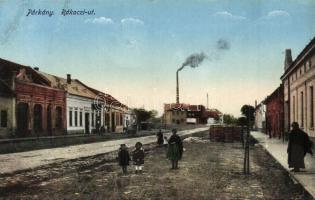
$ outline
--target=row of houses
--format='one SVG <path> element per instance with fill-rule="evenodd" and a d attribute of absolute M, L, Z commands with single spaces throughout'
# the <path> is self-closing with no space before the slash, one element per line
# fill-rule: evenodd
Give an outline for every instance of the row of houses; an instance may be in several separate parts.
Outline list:
<path fill-rule="evenodd" d="M 222 121 L 222 113 L 216 109 L 208 109 L 204 107 L 206 106 L 200 105 L 193 105 L 181 103 L 171 103 L 169 104 L 164 104 L 164 113 L 162 119 L 163 119 L 163 123 L 167 125 L 175 124 L 179 125 L 194 124 L 202 124 L 213 123 Z"/>
<path fill-rule="evenodd" d="M 110 95 L 97 90 L 88 86 L 77 79 L 73 79 L 69 73 L 64 77 L 60 77 L 43 72 L 36 67 L 32 67 L 19 64 L 6 60 L 0 58 L 0 138 L 13 137 L 52 136 L 52 135 L 75 134 L 88 134 L 96 132 L 121 132 L 132 123 L 133 118 L 129 108 Z"/>
<path fill-rule="evenodd" d="M 256 106 L 255 117 L 255 126 L 257 129 L 264 128 L 266 132 L 271 137 L 285 138 L 290 130 L 290 124 L 293 122 L 298 122 L 300 126 L 311 138 L 315 139 L 315 131 L 314 129 L 315 119 L 314 115 L 315 111 L 314 103 L 315 104 L 314 92 L 315 84 L 315 36 L 303 49 L 293 61 L 291 49 L 286 49 L 284 63 L 284 74 L 280 77 L 281 81 L 280 86 L 262 102 Z"/>

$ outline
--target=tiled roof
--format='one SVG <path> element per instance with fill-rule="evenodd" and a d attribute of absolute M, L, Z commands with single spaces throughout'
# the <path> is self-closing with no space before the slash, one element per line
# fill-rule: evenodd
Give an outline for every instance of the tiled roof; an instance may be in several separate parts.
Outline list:
<path fill-rule="evenodd" d="M 38 72 L 48 79 L 51 83 L 51 87 L 64 90 L 68 92 L 69 94 L 78 96 L 85 97 L 93 99 L 96 97 L 96 94 L 88 88 L 82 84 L 81 83 L 81 82 L 75 79 L 72 79 L 70 84 L 67 83 L 67 79 L 59 77 L 49 74 L 42 72 Z"/>
<path fill-rule="evenodd" d="M 47 86 L 51 85 L 50 84 L 49 80 L 43 76 L 35 70 L 32 67 L 23 65 L 16 63 L 3 59 L 0 58 L 0 72 L 1 74 L 9 72 L 14 71 L 17 73 L 21 70 L 19 69 L 25 69 L 27 74 L 29 74 L 31 75 L 34 82 L 34 83 L 41 84 Z M 7 74 L 8 76 L 10 75 L 8 74 Z"/>

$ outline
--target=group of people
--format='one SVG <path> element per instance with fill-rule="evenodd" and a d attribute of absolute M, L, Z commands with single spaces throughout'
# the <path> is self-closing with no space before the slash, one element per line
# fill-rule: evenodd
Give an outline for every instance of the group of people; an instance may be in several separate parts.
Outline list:
<path fill-rule="evenodd" d="M 171 162 L 172 166 L 171 169 L 178 169 L 178 161 L 182 158 L 183 150 L 183 144 L 181 139 L 177 134 L 177 130 L 173 128 L 171 137 L 168 140 L 167 137 L 163 137 L 163 134 L 161 130 L 157 133 L 157 142 L 158 146 L 166 146 L 168 147 L 167 154 L 167 158 L 172 161 Z M 135 168 L 135 174 L 142 173 L 144 162 L 145 154 L 142 143 L 138 141 L 135 145 L 135 149 L 132 152 L 132 160 L 134 164 Z M 122 168 L 123 173 L 127 175 L 127 167 L 129 163 L 131 160 L 128 149 L 126 145 L 127 144 L 121 144 L 121 145 L 118 152 L 118 158 L 119 164 Z"/>

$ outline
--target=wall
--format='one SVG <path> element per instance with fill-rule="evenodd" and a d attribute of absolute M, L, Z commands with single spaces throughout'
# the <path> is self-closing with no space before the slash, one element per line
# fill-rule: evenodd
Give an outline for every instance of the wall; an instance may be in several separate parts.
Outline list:
<path fill-rule="evenodd" d="M 0 126 L 0 138 L 4 138 L 8 137 L 13 134 L 14 134 L 15 126 L 15 99 L 13 98 L 4 97 L 0 97 L 0 112 L 4 110 L 5 111 L 7 112 L 7 127 L 1 127 L 1 123 Z M 0 117 L 0 122 L 1 120 L 1 115 Z"/>
<path fill-rule="evenodd" d="M 69 94 L 67 96 L 67 132 L 71 134 L 73 134 L 71 133 L 80 134 L 87 133 L 85 129 L 86 121 L 86 113 L 90 114 L 89 115 L 87 120 L 89 124 L 89 133 L 93 133 L 92 132 L 96 127 L 96 116 L 97 112 L 99 112 L 100 118 L 100 126 L 104 126 L 104 110 L 102 109 L 98 110 L 100 111 L 94 110 L 92 109 L 92 105 L 95 101 L 92 99 L 87 98 Z M 70 109 L 72 112 L 72 125 L 70 125 Z M 77 111 L 77 126 L 75 123 L 75 111 Z M 80 112 L 82 112 L 82 124 L 80 124 Z M 94 118 L 93 122 L 92 118 Z M 91 116 L 94 115 L 94 117 Z"/>

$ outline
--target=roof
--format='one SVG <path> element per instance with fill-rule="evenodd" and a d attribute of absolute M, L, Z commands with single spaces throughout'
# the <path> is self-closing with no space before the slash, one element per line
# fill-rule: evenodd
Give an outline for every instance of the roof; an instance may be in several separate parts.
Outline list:
<path fill-rule="evenodd" d="M 295 69 L 300 61 L 302 61 L 308 54 L 310 50 L 314 50 L 315 48 L 315 36 L 304 48 L 296 58 L 287 69 L 281 77 L 281 79 L 283 79 Z"/>
<path fill-rule="evenodd" d="M 64 90 L 68 92 L 69 94 L 84 97 L 94 99 L 96 96 L 96 94 L 84 85 L 79 81 L 75 79 L 71 79 L 71 83 L 69 84 L 67 83 L 67 79 L 63 78 L 53 75 L 42 72 L 38 72 L 48 79 L 51 83 L 51 87 Z"/>
<path fill-rule="evenodd" d="M 123 108 L 127 108 L 128 110 L 128 106 L 127 106 L 123 104 L 119 101 L 109 94 L 107 94 L 105 93 L 90 87 L 81 82 L 82 81 L 76 80 L 86 87 L 92 91 L 98 96 L 104 101 L 106 101 L 106 104 L 108 104 L 112 106 L 122 107 Z"/>
<path fill-rule="evenodd" d="M 4 81 L 0 80 L 0 96 L 6 96 L 10 97 L 14 95 L 14 93 L 11 89 Z"/>
<path fill-rule="evenodd" d="M 50 86 L 50 81 L 35 70 L 32 67 L 23 65 L 16 63 L 0 58 L 0 77 L 3 76 L 7 76 L 7 77 L 11 76 L 12 72 L 14 72 L 18 73 L 21 69 L 25 69 L 27 74 L 30 74 L 32 77 L 32 81 L 35 83 L 43 85 Z"/>
<path fill-rule="evenodd" d="M 266 99 L 262 102 L 265 104 L 267 104 L 276 98 L 280 97 L 279 96 L 279 94 L 283 93 L 283 84 L 280 84 L 280 86 L 272 92 L 272 94 L 266 97 Z"/>

